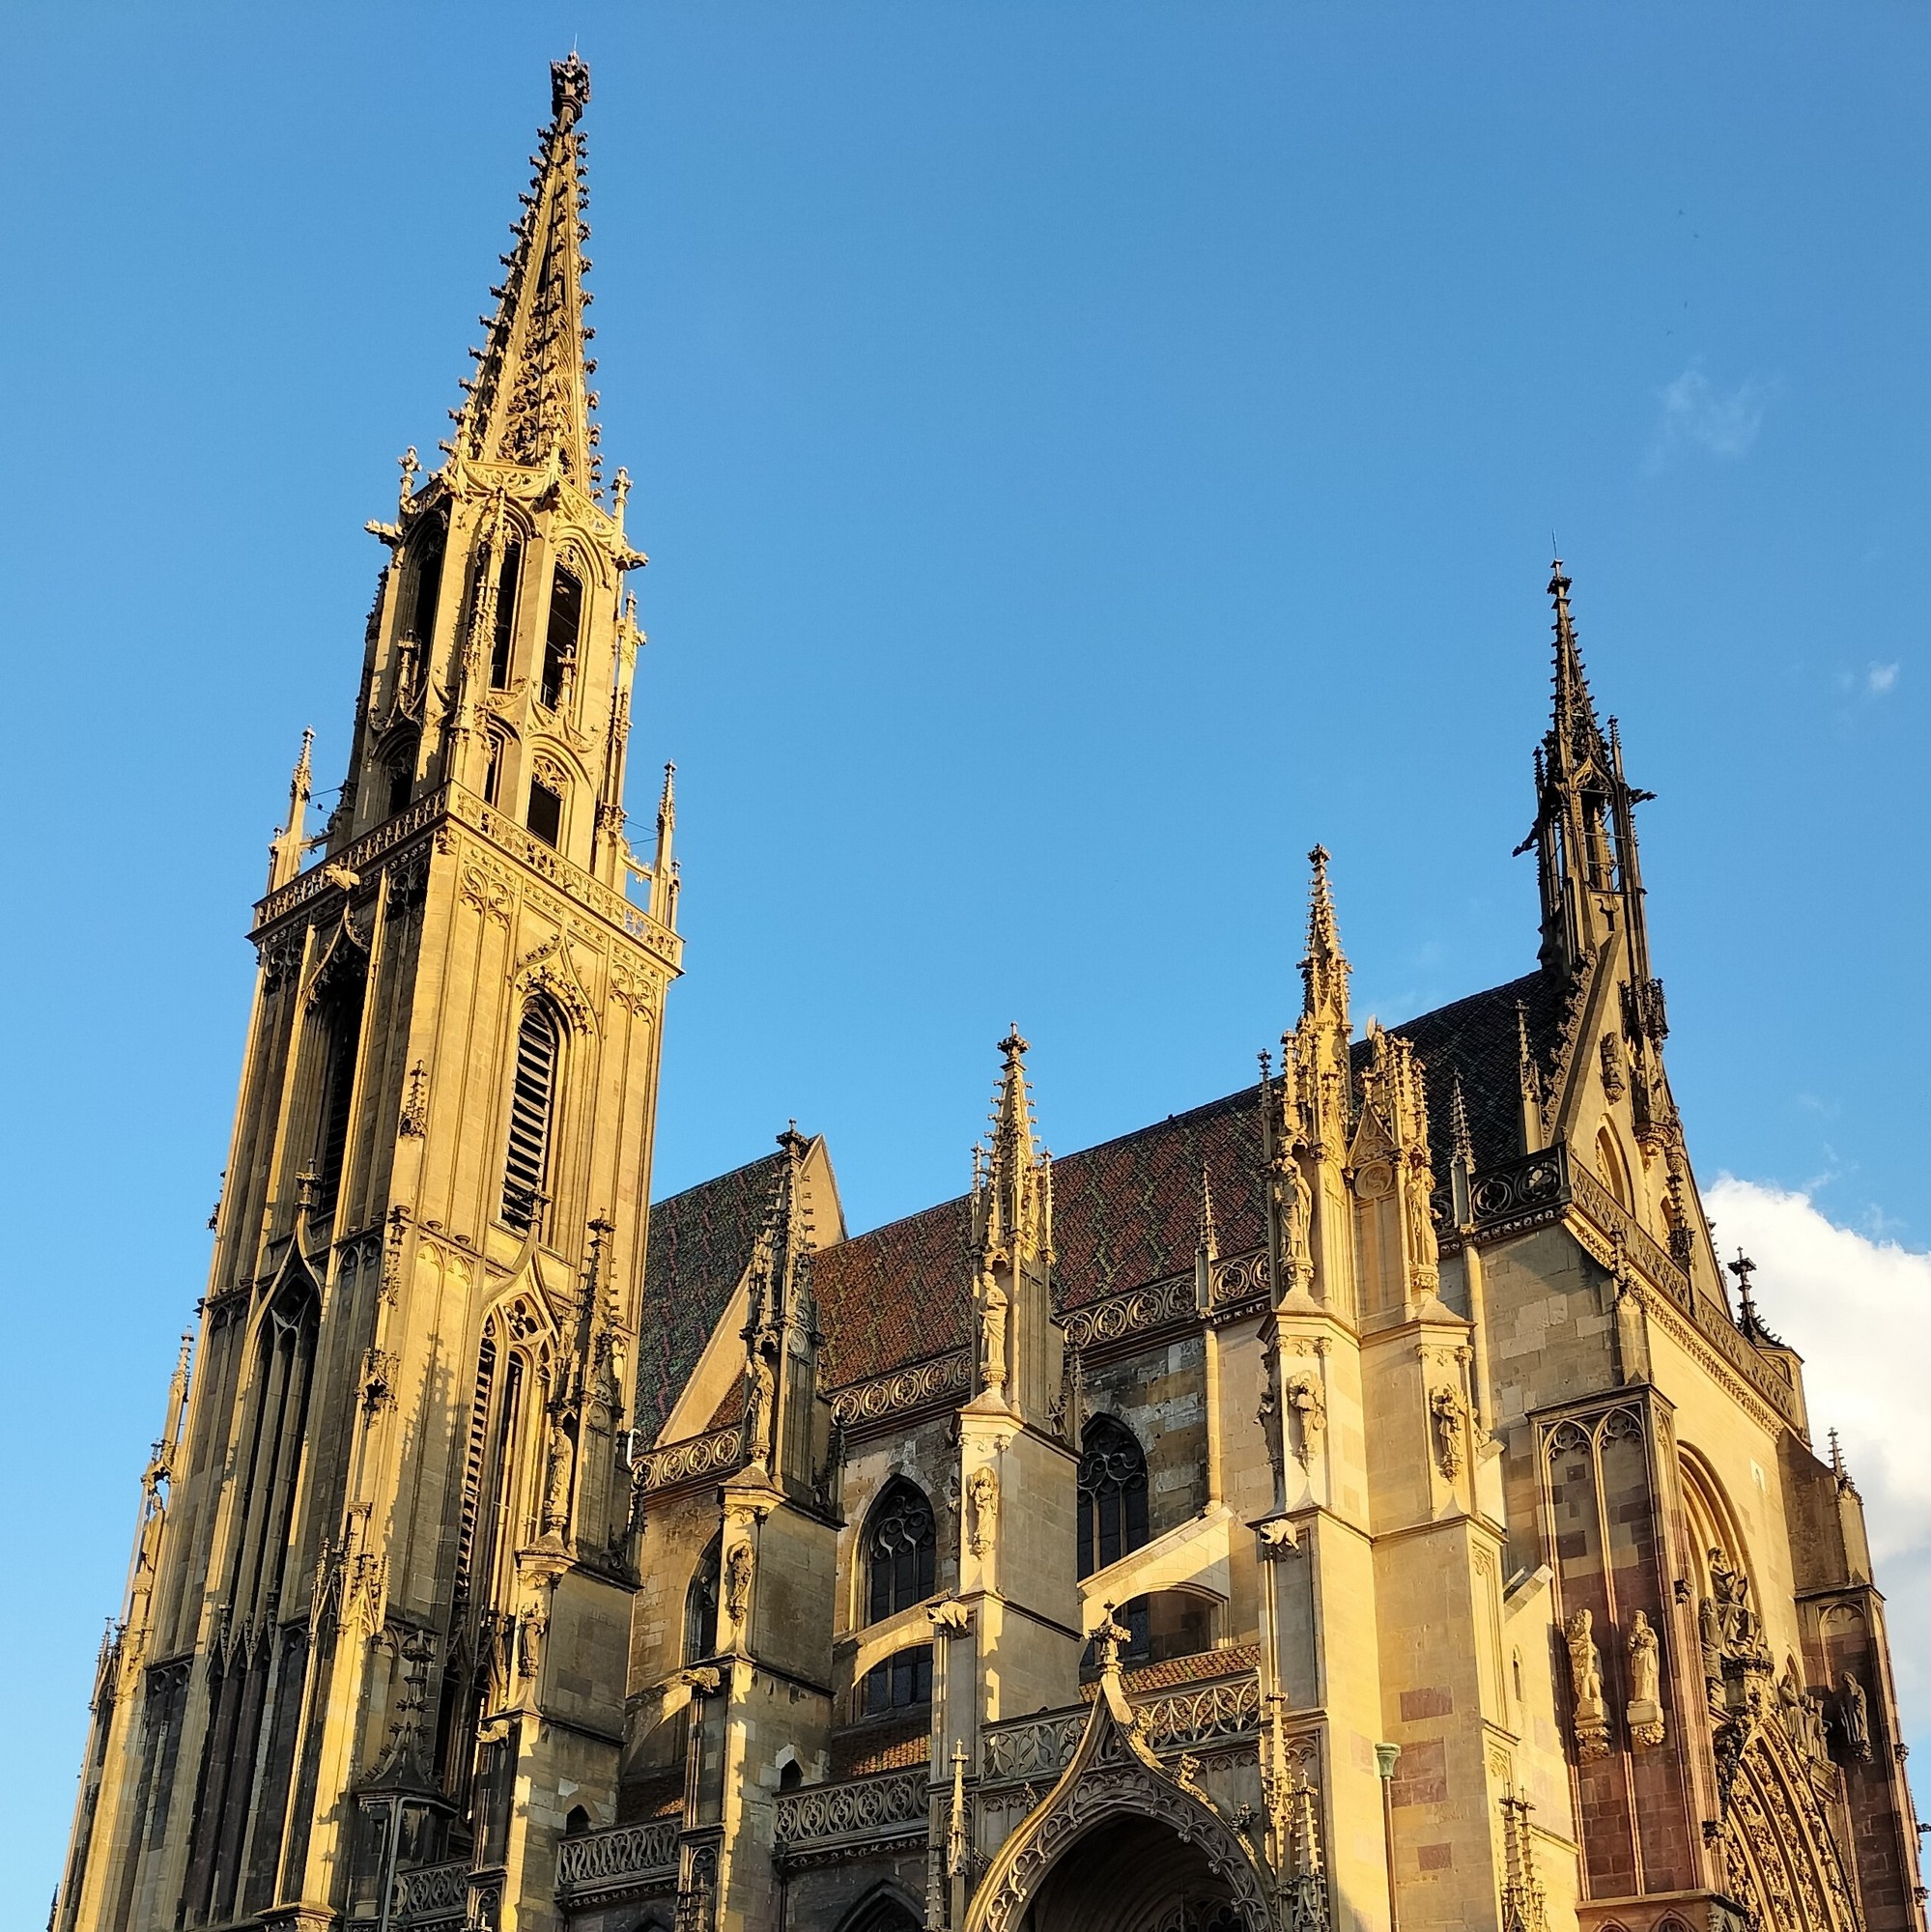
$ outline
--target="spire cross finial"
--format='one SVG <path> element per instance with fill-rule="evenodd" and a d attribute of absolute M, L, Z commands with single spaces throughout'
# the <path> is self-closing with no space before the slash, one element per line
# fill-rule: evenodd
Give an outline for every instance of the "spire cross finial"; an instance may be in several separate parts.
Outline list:
<path fill-rule="evenodd" d="M 1001 1052 L 1008 1065 L 1021 1058 L 1030 1048 L 1030 1042 L 1023 1037 L 1016 1022 L 1011 1023 L 1008 1036 L 998 1042 L 997 1050 Z"/>
<path fill-rule="evenodd" d="M 1738 1280 L 1742 1303 L 1746 1316 L 1754 1317 L 1754 1308 L 1750 1278 L 1758 1265 L 1739 1248 L 1736 1261 L 1727 1264 L 1727 1268 Z"/>

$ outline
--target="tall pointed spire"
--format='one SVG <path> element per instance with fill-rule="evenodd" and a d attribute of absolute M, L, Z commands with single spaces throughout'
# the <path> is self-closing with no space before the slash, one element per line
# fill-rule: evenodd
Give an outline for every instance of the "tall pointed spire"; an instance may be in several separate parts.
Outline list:
<path fill-rule="evenodd" d="M 595 332 L 584 326 L 583 313 L 592 298 L 582 286 L 588 262 L 581 249 L 590 231 L 581 214 L 588 196 L 583 185 L 583 138 L 576 126 L 591 96 L 588 67 L 575 53 L 552 66 L 553 119 L 541 134 L 532 187 L 523 198 L 525 213 L 514 228 L 516 247 L 502 260 L 507 273 L 493 294 L 498 302 L 494 317 L 484 319 L 488 333 L 463 408 L 457 412 L 452 449 L 460 459 L 550 469 L 587 494 L 598 479 L 595 450 L 599 435 L 590 418 L 598 399 L 588 384 L 596 365 L 584 353 Z"/>
<path fill-rule="evenodd" d="M 990 1146 L 975 1155 L 975 1185 L 972 1200 L 972 1247 L 981 1344 L 977 1384 L 993 1404 L 1043 1420 L 1060 1384 L 1059 1365 L 1047 1362 L 1051 1350 L 1052 1186 L 1050 1157 L 1036 1146 L 1024 1057 L 1030 1046 L 1014 1025 L 998 1044 L 1004 1061 L 991 1118 Z"/>
<path fill-rule="evenodd" d="M 1593 763 L 1600 769 L 1607 765 L 1606 742 L 1598 722 L 1568 603 L 1572 582 L 1559 556 L 1553 559 L 1548 590 L 1554 611 L 1553 713 L 1550 729 L 1546 740 L 1548 776 L 1559 781 Z"/>
<path fill-rule="evenodd" d="M 1554 611 L 1553 697 L 1550 724 L 1534 757 L 1538 813 L 1533 830 L 1517 851 L 1537 850 L 1542 914 L 1541 957 L 1546 970 L 1567 981 L 1597 954 L 1611 926 L 1607 898 L 1618 885 L 1608 821 L 1620 782 L 1613 771 L 1610 748 L 1597 719 L 1569 605 L 1570 580 L 1559 557 L 1553 559 L 1548 588 Z"/>
<path fill-rule="evenodd" d="M 1345 1033 L 1349 1025 L 1348 982 L 1350 968 L 1342 950 L 1327 869 L 1330 854 L 1319 844 L 1308 854 L 1312 872 L 1307 952 L 1300 968 L 1304 985 L 1304 1017 L 1338 1025 Z"/>
<path fill-rule="evenodd" d="M 288 818 L 284 827 L 278 829 L 270 844 L 270 892 L 273 892 L 298 874 L 306 842 L 306 815 L 312 793 L 311 753 L 314 735 L 313 728 L 304 728 L 299 755 L 292 772 Z"/>

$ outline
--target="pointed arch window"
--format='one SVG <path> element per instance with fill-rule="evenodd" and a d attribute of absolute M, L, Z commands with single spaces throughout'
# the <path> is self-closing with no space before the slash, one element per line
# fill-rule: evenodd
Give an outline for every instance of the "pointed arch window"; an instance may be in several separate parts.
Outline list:
<path fill-rule="evenodd" d="M 714 1538 L 701 1557 L 686 1593 L 682 1658 L 688 1665 L 716 1653 L 721 1569 L 721 1539 Z"/>
<path fill-rule="evenodd" d="M 1078 1576 L 1083 1578 L 1115 1562 L 1149 1540 L 1149 1490 L 1145 1453 L 1133 1433 L 1112 1416 L 1099 1415 L 1091 1420 L 1082 1435 L 1082 1454 L 1077 1474 L 1078 1519 Z"/>
<path fill-rule="evenodd" d="M 867 1519 L 864 1539 L 867 1622 L 875 1623 L 926 1600 L 936 1588 L 936 1523 L 929 1500 L 914 1482 L 899 1476 L 886 1487 Z"/>
<path fill-rule="evenodd" d="M 541 703 L 554 710 L 559 708 L 566 700 L 579 647 L 583 607 L 582 580 L 559 562 L 554 570 L 545 638 L 540 693 Z"/>
<path fill-rule="evenodd" d="M 359 973 L 346 976 L 324 994 L 320 1011 L 323 1048 L 322 1084 L 314 1161 L 316 1213 L 326 1216 L 333 1212 L 339 1196 L 353 1120 L 353 1105 L 365 983 Z"/>
<path fill-rule="evenodd" d="M 439 608 L 445 546 L 443 527 L 439 520 L 431 525 L 416 545 L 413 554 L 412 587 L 406 635 L 413 638 L 422 651 L 426 652 L 431 645 Z"/>
<path fill-rule="evenodd" d="M 391 817 L 405 810 L 411 801 L 414 784 L 417 743 L 413 737 L 409 737 L 392 749 L 386 762 L 386 815 Z"/>
<path fill-rule="evenodd" d="M 492 647 L 490 681 L 492 688 L 504 689 L 508 685 L 515 626 L 516 608 L 524 550 L 520 542 L 512 541 L 505 548 L 498 578 Z"/>
<path fill-rule="evenodd" d="M 540 1231 L 550 1167 L 560 1062 L 561 1029 L 548 1004 L 538 998 L 527 1004 L 518 1032 L 500 1217 L 509 1227 Z"/>

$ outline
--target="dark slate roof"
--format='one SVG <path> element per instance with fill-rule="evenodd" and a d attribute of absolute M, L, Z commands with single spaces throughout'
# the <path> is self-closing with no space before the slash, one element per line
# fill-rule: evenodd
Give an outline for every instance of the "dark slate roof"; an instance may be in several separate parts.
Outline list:
<path fill-rule="evenodd" d="M 636 1425 L 651 1440 L 672 1407 L 746 1268 L 768 1207 L 782 1155 L 777 1152 L 656 1204 L 651 1210 L 640 1333 Z"/>
<path fill-rule="evenodd" d="M 1265 1241 L 1257 1089 L 1249 1088 L 1053 1163 L 1055 1282 L 1059 1301 L 1066 1308 L 1187 1272 L 1194 1264 L 1203 1166 L 1211 1186 L 1218 1246 L 1224 1255 L 1252 1251 Z M 961 1348 L 967 1340 L 969 1203 L 962 1196 L 822 1250 L 813 1259 L 813 1280 L 829 1346 L 831 1385 L 845 1386 Z M 1527 1008 L 1532 1046 L 1548 1065 L 1560 1017 L 1559 988 L 1534 973 L 1388 1029 L 1410 1039 L 1424 1065 L 1436 1179 L 1447 1183 L 1452 1085 L 1461 1076 L 1479 1168 L 1513 1157 L 1519 1150 L 1518 1002 Z M 668 1311 L 681 1325 L 676 1358 L 693 1365 L 702 1343 L 744 1265 L 771 1183 L 768 1160 L 665 1203 L 652 1211 L 650 1277 L 678 1287 Z M 711 1294 L 691 1293 L 680 1258 L 693 1205 L 715 1189 L 742 1196 L 736 1242 Z M 735 1397 L 728 1397 L 717 1422 L 729 1421 Z M 1363 1040 L 1352 1048 L 1357 1067 L 1369 1050 Z M 676 1216 L 668 1244 L 660 1229 Z"/>

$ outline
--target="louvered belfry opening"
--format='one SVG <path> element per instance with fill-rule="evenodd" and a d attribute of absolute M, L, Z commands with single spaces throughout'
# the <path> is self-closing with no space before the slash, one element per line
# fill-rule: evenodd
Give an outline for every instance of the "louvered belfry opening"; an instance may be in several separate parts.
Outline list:
<path fill-rule="evenodd" d="M 358 1043 L 362 1018 L 364 983 L 358 975 L 336 986 L 327 997 L 324 1010 L 325 1045 L 322 1102 L 319 1115 L 315 1159 L 315 1205 L 318 1215 L 333 1213 L 341 1187 L 351 1125 Z"/>
<path fill-rule="evenodd" d="M 542 1232 L 543 1209 L 548 1199 L 545 1189 L 554 1118 L 560 1045 L 559 1030 L 554 1017 L 542 1002 L 533 1000 L 525 1009 L 519 1031 L 501 1208 L 502 1221 L 513 1228 Z"/>

